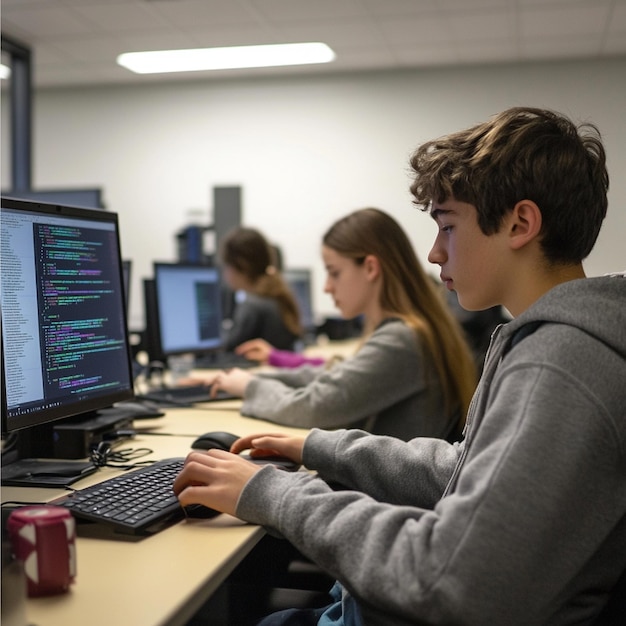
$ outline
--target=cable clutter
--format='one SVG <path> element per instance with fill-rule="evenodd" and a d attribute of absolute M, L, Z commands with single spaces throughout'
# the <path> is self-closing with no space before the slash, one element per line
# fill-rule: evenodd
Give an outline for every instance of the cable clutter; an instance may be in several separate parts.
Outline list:
<path fill-rule="evenodd" d="M 114 449 L 119 442 L 113 441 L 102 441 L 93 448 L 89 457 L 91 462 L 98 467 L 103 467 L 107 466 L 126 470 L 152 464 L 155 461 L 143 461 L 136 463 L 132 463 L 134 460 L 151 454 L 153 450 L 145 447 L 137 448 L 132 448 Z"/>

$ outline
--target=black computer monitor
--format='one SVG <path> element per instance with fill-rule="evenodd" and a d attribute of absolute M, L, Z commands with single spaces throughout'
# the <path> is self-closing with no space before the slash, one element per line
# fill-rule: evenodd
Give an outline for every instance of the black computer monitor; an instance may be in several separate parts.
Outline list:
<path fill-rule="evenodd" d="M 2 197 L 0 219 L 0 298 L 2 345 L 2 408 L 1 425 L 3 438 L 28 434 L 49 457 L 54 455 L 50 425 L 61 420 L 94 418 L 99 410 L 133 397 L 133 381 L 125 311 L 117 215 L 111 212 L 13 199 Z"/>
<path fill-rule="evenodd" d="M 306 268 L 289 268 L 282 271 L 283 277 L 293 293 L 296 299 L 300 311 L 301 319 L 301 323 L 306 333 L 312 333 L 315 329 L 315 319 L 312 302 L 312 273 L 310 269 Z"/>
<path fill-rule="evenodd" d="M 159 347 L 163 356 L 185 353 L 204 354 L 220 349 L 223 344 L 222 330 L 221 289 L 219 269 L 209 266 L 165 263 L 155 262 L 154 267 L 154 282 L 156 301 L 157 322 L 159 334 Z"/>

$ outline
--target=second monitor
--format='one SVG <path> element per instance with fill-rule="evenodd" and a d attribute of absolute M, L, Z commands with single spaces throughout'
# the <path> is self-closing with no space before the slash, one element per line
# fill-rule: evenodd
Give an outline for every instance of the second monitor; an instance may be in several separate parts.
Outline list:
<path fill-rule="evenodd" d="M 171 355 L 186 353 L 193 353 L 196 357 L 196 367 L 220 368 L 237 366 L 242 367 L 251 367 L 257 364 L 224 350 L 222 299 L 223 293 L 219 270 L 213 266 L 178 264 L 157 262 L 154 265 L 154 290 L 156 314 L 156 327 L 158 336 L 159 352 L 166 358 Z"/>
<path fill-rule="evenodd" d="M 216 268 L 208 266 L 160 263 L 154 263 L 154 270 L 158 323 L 161 348 L 164 355 L 168 355 L 188 352 L 201 353 L 222 348 L 222 333 L 221 290 L 219 272 Z"/>

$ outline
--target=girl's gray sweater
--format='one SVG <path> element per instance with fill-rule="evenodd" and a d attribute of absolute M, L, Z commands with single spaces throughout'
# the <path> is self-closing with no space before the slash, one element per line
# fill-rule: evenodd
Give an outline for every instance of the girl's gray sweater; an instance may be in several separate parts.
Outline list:
<path fill-rule="evenodd" d="M 426 355 L 414 331 L 401 320 L 390 318 L 380 325 L 354 355 L 327 368 L 306 366 L 295 369 L 284 369 L 256 376 L 247 386 L 241 410 L 241 414 L 291 426 L 333 429 L 345 427 L 360 428 L 369 432 L 394 436 L 406 440 L 419 436 L 447 438 L 453 434 L 460 415 L 457 405 L 446 409 L 443 395 L 432 360 Z"/>

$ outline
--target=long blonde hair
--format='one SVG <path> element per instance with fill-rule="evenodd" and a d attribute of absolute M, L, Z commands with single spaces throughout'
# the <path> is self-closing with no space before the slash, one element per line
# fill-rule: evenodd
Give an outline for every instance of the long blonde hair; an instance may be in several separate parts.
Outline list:
<path fill-rule="evenodd" d="M 414 330 L 422 340 L 433 361 L 448 407 L 459 406 L 463 424 L 477 381 L 475 362 L 460 325 L 454 317 L 432 278 L 424 271 L 406 234 L 399 224 L 388 214 L 376 208 L 366 208 L 356 211 L 335 222 L 323 237 L 323 244 L 341 255 L 362 263 L 367 255 L 378 257 L 383 277 L 380 306 L 385 310 L 401 319 Z"/>
<path fill-rule="evenodd" d="M 256 229 L 243 227 L 239 227 L 226 234 L 220 245 L 220 255 L 222 262 L 232 267 L 244 275 L 252 285 L 251 291 L 260 296 L 271 298 L 277 301 L 282 321 L 288 329 L 296 336 L 302 336 L 303 330 L 300 319 L 300 313 L 296 300 L 277 267 L 277 260 L 273 249 L 262 234 Z"/>

